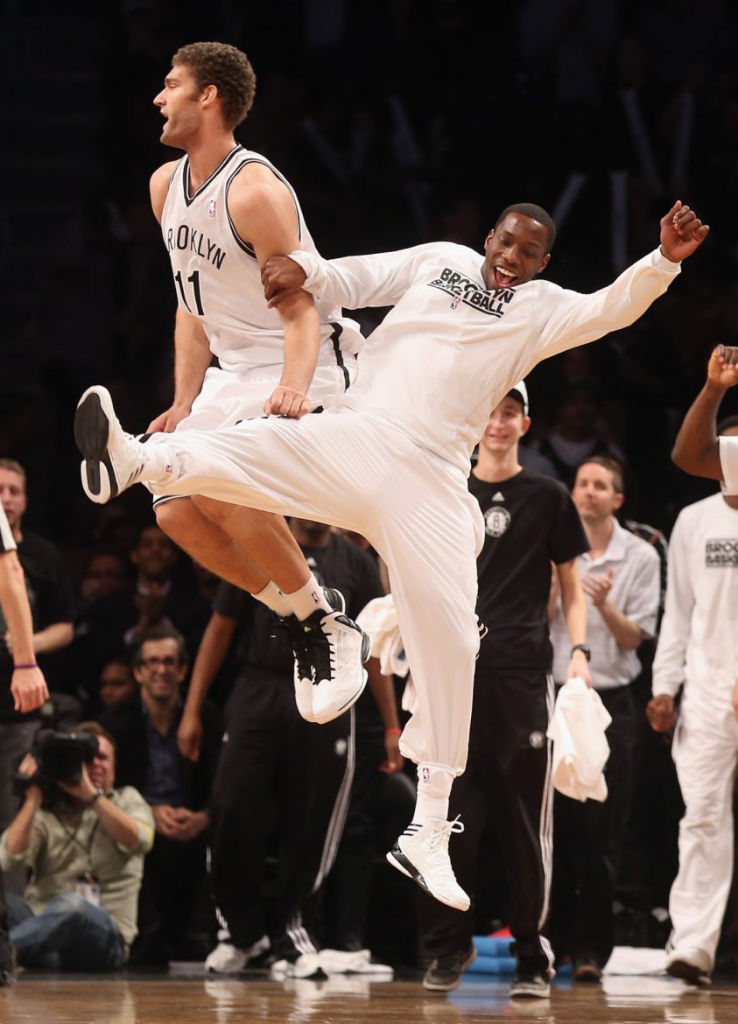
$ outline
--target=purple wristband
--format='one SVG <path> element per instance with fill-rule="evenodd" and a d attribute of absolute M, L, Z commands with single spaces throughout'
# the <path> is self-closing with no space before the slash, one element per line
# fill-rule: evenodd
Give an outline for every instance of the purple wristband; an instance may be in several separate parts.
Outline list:
<path fill-rule="evenodd" d="M 35 662 L 31 663 L 15 664 L 14 667 L 14 671 L 16 670 L 29 669 L 33 669 L 38 668 L 38 664 Z"/>

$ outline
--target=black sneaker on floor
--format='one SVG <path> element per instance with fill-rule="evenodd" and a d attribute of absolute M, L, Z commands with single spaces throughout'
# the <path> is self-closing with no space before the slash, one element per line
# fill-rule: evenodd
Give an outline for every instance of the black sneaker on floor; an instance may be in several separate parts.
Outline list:
<path fill-rule="evenodd" d="M 575 958 L 574 964 L 573 977 L 574 982 L 595 983 L 601 981 L 602 970 L 599 964 L 594 958 L 588 957 Z"/>
<path fill-rule="evenodd" d="M 546 999 L 550 997 L 550 985 L 548 977 L 542 971 L 528 967 L 520 962 L 517 967 L 515 976 L 511 987 L 510 994 L 510 999 Z"/>
<path fill-rule="evenodd" d="M 711 979 L 709 973 L 702 968 L 683 959 L 676 959 L 667 965 L 666 970 L 671 977 L 677 978 L 683 980 L 689 984 L 698 987 L 709 987 L 711 984 Z"/>
<path fill-rule="evenodd" d="M 473 964 L 477 956 L 476 949 L 472 943 L 466 950 L 434 958 L 427 969 L 422 983 L 425 990 L 446 992 L 456 989 L 460 983 L 464 971 Z"/>

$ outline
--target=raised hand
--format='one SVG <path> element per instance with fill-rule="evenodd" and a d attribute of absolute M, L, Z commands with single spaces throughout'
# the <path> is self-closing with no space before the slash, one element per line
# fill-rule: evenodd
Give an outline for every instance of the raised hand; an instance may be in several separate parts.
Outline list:
<path fill-rule="evenodd" d="M 738 383 L 738 347 L 733 347 L 718 345 L 712 352 L 708 363 L 707 378 L 709 382 L 719 388 L 724 389 L 734 386 Z"/>
<path fill-rule="evenodd" d="M 660 221 L 661 229 L 660 235 L 661 249 L 664 256 L 673 262 L 679 262 L 691 255 L 703 242 L 710 230 L 709 226 L 703 223 L 689 206 L 685 206 L 678 199 L 671 209 Z"/>

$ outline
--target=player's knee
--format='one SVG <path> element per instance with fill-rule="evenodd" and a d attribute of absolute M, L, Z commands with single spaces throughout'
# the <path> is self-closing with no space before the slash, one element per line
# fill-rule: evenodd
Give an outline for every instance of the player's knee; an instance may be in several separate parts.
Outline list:
<path fill-rule="evenodd" d="M 155 506 L 155 512 L 157 524 L 167 536 L 176 541 L 182 536 L 185 531 L 191 529 L 193 510 L 189 499 L 179 499 L 163 502 Z"/>

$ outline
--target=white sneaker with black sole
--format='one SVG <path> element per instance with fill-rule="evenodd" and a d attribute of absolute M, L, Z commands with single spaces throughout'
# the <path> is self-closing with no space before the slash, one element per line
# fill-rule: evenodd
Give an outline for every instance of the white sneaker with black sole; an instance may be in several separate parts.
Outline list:
<path fill-rule="evenodd" d="M 81 465 L 82 486 L 88 498 L 95 503 L 104 504 L 141 479 L 146 463 L 145 447 L 131 435 L 124 432 L 116 416 L 110 394 L 104 386 L 93 386 L 86 390 L 78 403 L 74 423 L 74 435 L 76 444 L 84 460 Z"/>
<path fill-rule="evenodd" d="M 452 821 L 431 817 L 425 824 L 411 823 L 398 838 L 391 851 L 386 854 L 388 862 L 409 877 L 414 879 L 422 889 L 441 902 L 458 910 L 465 911 L 469 909 L 470 899 L 457 882 L 451 865 L 448 848 L 451 833 L 461 833 L 464 827 L 458 818 Z"/>

